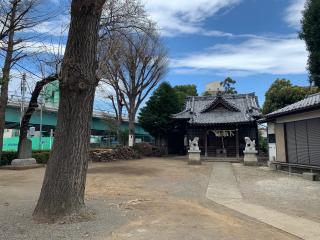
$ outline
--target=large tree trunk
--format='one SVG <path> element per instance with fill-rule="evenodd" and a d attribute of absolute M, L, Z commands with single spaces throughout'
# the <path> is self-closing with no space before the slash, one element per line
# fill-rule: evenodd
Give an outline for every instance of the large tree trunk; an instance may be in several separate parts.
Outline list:
<path fill-rule="evenodd" d="M 52 152 L 48 163 L 40 196 L 33 215 L 35 220 L 42 221 L 55 221 L 62 217 L 75 214 L 78 215 L 84 207 L 84 198 L 89 146 L 94 95 L 97 84 L 95 75 L 97 66 L 96 58 L 99 24 L 102 8 L 105 0 L 73 0 L 71 4 L 71 20 L 67 45 L 63 63 L 60 84 L 60 100 L 57 123 L 54 142 Z"/>
<path fill-rule="evenodd" d="M 20 129 L 20 133 L 18 147 L 18 158 L 20 158 L 21 145 L 24 139 L 28 138 L 27 137 L 28 128 L 31 117 L 35 110 L 38 106 L 38 98 L 42 90 L 45 85 L 58 79 L 58 75 L 52 75 L 37 82 L 35 88 L 32 93 L 28 108 L 23 117 L 21 123 Z"/>
<path fill-rule="evenodd" d="M 8 39 L 4 64 L 2 71 L 2 79 L 0 79 L 1 90 L 0 97 L 0 158 L 1 160 L 3 144 L 3 139 L 5 124 L 5 113 L 8 101 L 8 89 L 10 78 L 10 73 L 12 60 L 13 56 L 14 40 L 14 36 L 15 34 L 13 25 L 15 20 L 17 8 L 17 2 L 13 2 L 12 5 L 12 13 L 10 17 L 10 30 L 8 35 Z"/>

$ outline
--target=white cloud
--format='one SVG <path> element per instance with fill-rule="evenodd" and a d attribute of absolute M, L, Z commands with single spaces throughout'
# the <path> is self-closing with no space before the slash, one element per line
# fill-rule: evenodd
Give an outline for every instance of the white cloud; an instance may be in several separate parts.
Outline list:
<path fill-rule="evenodd" d="M 300 21 L 302 17 L 302 12 L 304 9 L 304 7 L 306 0 L 291 0 L 291 3 L 287 9 L 286 8 L 285 16 L 284 20 L 289 24 L 289 26 L 293 27 L 297 29 L 300 29 L 301 23 L 300 25 Z"/>
<path fill-rule="evenodd" d="M 182 59 L 173 59 L 171 62 L 171 67 L 177 72 L 186 71 L 186 69 L 210 70 L 218 74 L 220 72 L 227 73 L 231 73 L 235 75 L 240 75 L 247 74 L 247 75 L 264 73 L 271 74 L 300 74 L 306 72 L 307 54 L 304 42 L 295 38 L 293 39 L 251 39 L 237 45 L 227 44 L 219 44 L 212 47 L 205 53 L 194 54 Z"/>
<path fill-rule="evenodd" d="M 52 54 L 58 56 L 58 55 L 61 56 L 64 54 L 65 50 L 65 44 L 61 44 L 46 42 L 41 42 L 27 41 L 22 43 L 21 43 L 19 47 L 23 47 L 25 52 L 30 53 L 35 53 Z"/>
<path fill-rule="evenodd" d="M 48 35 L 60 37 L 58 36 L 66 36 L 68 33 L 70 18 L 70 16 L 68 15 L 60 15 L 52 19 L 48 20 L 50 21 L 45 21 L 39 24 L 33 28 L 28 31 L 33 31 L 38 33 L 42 33 Z"/>
<path fill-rule="evenodd" d="M 162 35 L 171 36 L 176 35 L 182 33 L 190 34 L 197 33 L 202 30 L 201 25 L 205 19 L 218 13 L 221 10 L 233 6 L 241 1 L 241 0 L 174 0 L 146 0 L 145 3 L 148 11 L 151 17 L 155 20 L 162 31 Z"/>
<path fill-rule="evenodd" d="M 201 34 L 206 35 L 206 31 L 202 27 L 204 20 L 217 14 L 220 10 L 230 8 L 243 0 L 174 0 L 164 0 L 160 1 L 156 0 L 142 0 L 145 4 L 147 12 L 154 21 L 157 22 L 163 36 L 175 36 L 179 34 Z M 60 0 L 51 0 L 51 2 L 55 3 L 55 8 L 58 6 L 64 10 L 62 14 L 54 18 L 44 22 L 35 27 L 33 31 L 53 36 L 59 36 L 68 34 L 69 15 L 67 6 L 65 2 Z M 212 31 L 208 33 L 212 36 L 221 37 L 227 37 L 231 34 L 217 31 Z"/>
<path fill-rule="evenodd" d="M 202 30 L 202 31 L 198 33 L 201 34 L 204 36 L 220 37 L 235 38 L 255 39 L 275 40 L 285 39 L 292 38 L 296 38 L 296 33 L 292 34 L 284 34 L 268 33 L 259 35 L 253 34 L 245 34 L 247 33 L 241 34 L 236 34 L 228 32 L 225 32 L 213 30 Z"/>

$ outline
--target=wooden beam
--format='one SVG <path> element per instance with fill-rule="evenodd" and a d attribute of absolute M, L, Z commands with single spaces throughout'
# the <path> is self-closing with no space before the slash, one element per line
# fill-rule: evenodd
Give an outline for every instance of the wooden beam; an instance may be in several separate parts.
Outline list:
<path fill-rule="evenodd" d="M 206 128 L 204 134 L 204 138 L 205 152 L 205 156 L 207 159 L 208 155 L 208 144 L 207 140 L 208 132 Z"/>

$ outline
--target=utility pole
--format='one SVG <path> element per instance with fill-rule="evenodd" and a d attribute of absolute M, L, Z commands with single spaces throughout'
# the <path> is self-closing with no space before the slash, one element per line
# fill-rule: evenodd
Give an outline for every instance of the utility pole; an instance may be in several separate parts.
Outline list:
<path fill-rule="evenodd" d="M 21 81 L 21 108 L 20 123 L 20 127 L 21 125 L 22 120 L 24 113 L 24 105 L 25 101 L 26 85 L 26 75 L 27 74 L 23 73 Z"/>

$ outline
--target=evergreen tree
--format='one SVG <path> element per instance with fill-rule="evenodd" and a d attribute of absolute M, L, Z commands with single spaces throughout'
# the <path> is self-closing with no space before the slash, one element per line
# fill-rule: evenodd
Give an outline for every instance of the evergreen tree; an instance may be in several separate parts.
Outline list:
<path fill-rule="evenodd" d="M 153 94 L 148 101 L 145 106 L 141 110 L 138 118 L 140 123 L 142 127 L 146 130 L 153 136 L 157 138 L 161 138 L 165 136 L 171 128 L 170 124 L 172 120 L 170 115 L 177 113 L 181 110 L 179 104 L 179 97 L 175 90 L 171 86 L 168 82 L 163 82 Z"/>
<path fill-rule="evenodd" d="M 237 94 L 236 88 L 234 86 L 236 83 L 236 81 L 229 77 L 226 78 L 226 79 L 221 82 L 220 83 L 219 90 L 218 88 L 213 91 L 206 91 L 201 95 L 204 96 L 209 96 L 217 94 L 219 91 L 222 94 Z"/>
<path fill-rule="evenodd" d="M 236 81 L 229 77 L 228 77 L 223 81 L 221 82 L 221 86 L 224 87 L 225 90 L 224 93 L 229 94 L 237 94 L 237 92 L 234 86 L 233 88 L 233 85 L 236 84 Z"/>
<path fill-rule="evenodd" d="M 263 113 L 266 114 L 275 111 L 288 105 L 292 104 L 305 98 L 307 95 L 315 93 L 319 91 L 317 88 L 303 87 L 299 86 L 295 86 L 291 84 L 290 80 L 284 79 L 277 79 L 271 86 L 265 95 L 265 102 L 263 108 Z"/>
<path fill-rule="evenodd" d="M 300 33 L 300 38 L 305 40 L 309 53 L 308 66 L 310 81 L 312 83 L 316 86 L 320 87 L 320 0 L 307 0 L 303 14 L 303 18 L 301 22 L 302 24 L 302 30 Z"/>
<path fill-rule="evenodd" d="M 178 97 L 179 104 L 180 108 L 181 111 L 184 107 L 186 97 L 191 96 L 198 96 L 197 88 L 196 85 L 178 85 L 173 88 L 175 90 Z"/>

